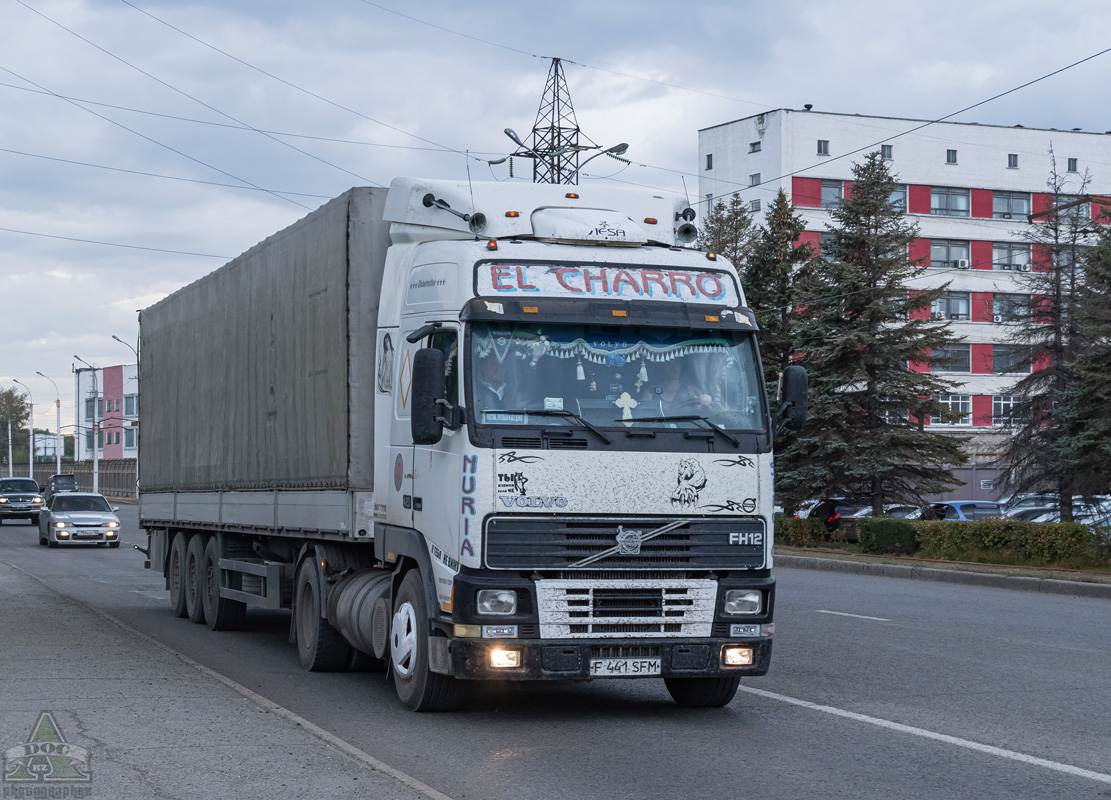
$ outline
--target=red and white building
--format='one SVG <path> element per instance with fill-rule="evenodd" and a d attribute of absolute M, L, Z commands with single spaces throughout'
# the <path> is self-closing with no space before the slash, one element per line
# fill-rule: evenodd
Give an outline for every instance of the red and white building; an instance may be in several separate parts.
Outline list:
<path fill-rule="evenodd" d="M 1025 372 L 1042 367 L 1008 342 L 1008 322 L 1017 296 L 1030 294 L 1023 275 L 1052 268 L 1050 253 L 1022 238 L 1028 214 L 1050 208 L 1053 199 L 1047 184 L 1055 158 L 1057 172 L 1067 180 L 1063 192 L 1079 192 L 1084 174 L 1090 175 L 1086 193 L 1111 203 L 1111 132 L 1041 129 L 905 119 L 780 109 L 699 130 L 699 187 L 703 217 L 711 201 L 726 200 L 736 192 L 759 219 L 781 187 L 804 215 L 807 230 L 802 237 L 820 251 L 822 233 L 831 225 L 830 209 L 850 190 L 853 163 L 880 149 L 901 186 L 895 197 L 920 229 L 911 253 L 931 266 L 913 285 L 933 288 L 949 282 L 948 292 L 923 314 L 949 320 L 961 343 L 950 355 L 954 365 L 946 374 L 960 385 L 942 400 L 964 415 L 959 423 L 945 427 L 974 435 L 969 443 L 970 465 L 954 472 L 968 484 L 953 495 L 983 500 L 996 497 L 994 462 L 1000 447 L 999 415 L 1013 402 L 1008 390 Z M 1079 211 L 1097 220 L 1101 206 L 1094 204 Z M 930 363 L 910 364 L 910 369 L 930 370 Z"/>
<path fill-rule="evenodd" d="M 92 370 L 88 368 L 75 369 L 75 406 L 76 410 L 75 431 L 75 461 L 91 461 L 93 457 L 94 421 L 98 427 L 97 442 L 98 458 L 104 460 L 137 458 L 138 426 L 138 386 L 137 365 L 129 364 Z"/>

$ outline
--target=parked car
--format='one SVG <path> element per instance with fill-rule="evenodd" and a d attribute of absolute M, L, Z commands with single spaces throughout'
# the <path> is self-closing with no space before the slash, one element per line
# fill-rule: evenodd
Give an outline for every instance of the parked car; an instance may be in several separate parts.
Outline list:
<path fill-rule="evenodd" d="M 116 514 L 118 507 L 111 506 L 101 494 L 77 492 L 61 492 L 52 497 L 43 510 L 39 522 L 39 544 L 55 547 L 61 544 L 97 544 L 118 547 L 120 542 L 120 522 Z"/>
<path fill-rule="evenodd" d="M 32 478 L 18 478 L 10 477 L 0 479 L 0 525 L 6 520 L 23 519 L 30 520 L 31 524 L 38 524 L 43 501 L 37 484 Z"/>
<path fill-rule="evenodd" d="M 885 517 L 913 519 L 919 517 L 921 513 L 921 509 L 917 506 L 897 504 L 885 505 L 883 514 Z M 873 516 L 872 510 L 872 506 L 868 505 L 858 509 L 852 513 L 843 516 L 854 518 L 863 518 Z"/>
<path fill-rule="evenodd" d="M 1001 504 L 993 501 L 951 501 L 949 502 L 932 504 L 922 516 L 934 519 L 945 520 L 976 520 L 994 517 L 1002 517 L 1004 513 Z"/>
<path fill-rule="evenodd" d="M 840 498 L 829 498 L 820 502 L 809 511 L 808 518 L 813 519 L 822 519 L 826 525 L 827 531 L 832 532 L 840 527 L 840 521 L 842 517 L 851 517 L 866 507 L 870 508 L 870 504 L 866 505 L 860 501 L 853 501 Z"/>
<path fill-rule="evenodd" d="M 1009 517 L 1013 512 L 1023 509 L 1038 508 L 1056 508 L 1059 504 L 1059 496 L 1054 493 L 1039 493 L 1035 494 L 1023 494 L 1015 495 L 1002 503 Z"/>
<path fill-rule="evenodd" d="M 62 492 L 77 492 L 78 488 L 75 476 L 72 474 L 56 474 L 50 476 L 41 488 L 42 496 L 44 503 L 47 503 L 55 493 Z"/>
<path fill-rule="evenodd" d="M 1058 510 L 1056 506 L 1046 507 L 1030 506 L 1032 507 L 1008 508 L 1004 511 L 1006 517 L 1020 520 L 1029 521 L 1048 513 L 1057 514 Z"/>

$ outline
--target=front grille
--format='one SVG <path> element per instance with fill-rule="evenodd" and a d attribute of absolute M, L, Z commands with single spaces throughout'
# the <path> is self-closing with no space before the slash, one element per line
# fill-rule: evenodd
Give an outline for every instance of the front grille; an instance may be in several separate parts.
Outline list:
<path fill-rule="evenodd" d="M 548 444 L 548 449 L 556 450 L 557 449 L 588 449 L 588 443 L 586 439 L 566 439 L 550 438 Z"/>
<path fill-rule="evenodd" d="M 590 657 L 595 658 L 613 659 L 620 658 L 660 658 L 660 647 L 656 645 L 650 646 L 622 646 L 597 646 L 591 647 Z"/>
<path fill-rule="evenodd" d="M 695 636 L 709 636 L 716 599 L 717 583 L 713 580 L 636 580 L 617 588 L 607 581 L 538 580 L 536 584 L 540 619 L 541 638 L 604 636 L 619 637 L 664 635 Z"/>
<path fill-rule="evenodd" d="M 644 535 L 676 520 L 667 518 L 626 518 L 544 517 L 505 515 L 487 519 L 485 541 L 487 567 L 506 569 L 607 570 L 657 570 L 673 568 L 708 569 L 761 569 L 765 563 L 765 522 L 759 518 L 696 518 L 680 528 L 641 542 L 637 553 L 620 553 L 616 548 L 619 530 L 626 535 L 632 530 Z M 580 561 L 613 549 L 612 553 L 586 565 Z"/>

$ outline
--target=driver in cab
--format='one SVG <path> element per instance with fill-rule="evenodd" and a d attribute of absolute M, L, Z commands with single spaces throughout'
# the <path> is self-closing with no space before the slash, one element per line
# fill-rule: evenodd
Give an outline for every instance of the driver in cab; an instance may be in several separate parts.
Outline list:
<path fill-rule="evenodd" d="M 658 408 L 659 416 L 701 415 L 712 405 L 712 398 L 684 376 L 682 362 L 677 358 L 659 364 L 655 369 L 660 371 L 658 383 L 645 385 L 640 396 L 642 410 L 655 414 Z"/>

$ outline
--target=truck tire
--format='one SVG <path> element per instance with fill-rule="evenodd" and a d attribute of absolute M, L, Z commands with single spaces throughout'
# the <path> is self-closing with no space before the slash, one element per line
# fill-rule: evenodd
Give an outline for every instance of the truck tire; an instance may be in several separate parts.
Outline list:
<path fill-rule="evenodd" d="M 209 539 L 204 551 L 202 584 L 203 582 L 202 603 L 207 624 L 210 629 L 216 631 L 230 631 L 237 630 L 241 627 L 246 611 L 245 603 L 228 599 L 220 596 L 219 542 L 217 537 L 213 536 Z"/>
<path fill-rule="evenodd" d="M 186 534 L 178 533 L 173 537 L 167 568 L 167 580 L 169 587 L 171 607 L 175 616 L 183 618 L 187 616 L 186 604 L 185 569 L 187 542 Z"/>
<path fill-rule="evenodd" d="M 454 677 L 431 672 L 428 657 L 428 617 L 425 605 L 423 584 L 418 570 L 410 570 L 403 578 L 394 605 L 390 635 L 390 656 L 396 690 L 401 702 L 413 711 L 446 711 L 455 707 L 458 691 L 458 683 Z"/>
<path fill-rule="evenodd" d="M 665 684 L 674 701 L 681 706 L 695 708 L 723 707 L 731 702 L 737 691 L 740 681 L 740 676 L 728 677 L 680 678 L 665 678 Z"/>
<path fill-rule="evenodd" d="M 314 574 L 315 566 L 312 559 L 305 559 L 298 570 L 295 586 L 295 598 L 294 621 L 299 654 L 302 666 L 309 671 L 332 671 L 341 670 L 346 666 L 351 647 L 321 614 L 322 604 Z"/>
<path fill-rule="evenodd" d="M 185 586 L 186 606 L 187 615 L 190 621 L 201 625 L 205 620 L 204 615 L 203 596 L 204 586 L 203 579 L 204 575 L 203 564 L 204 559 L 205 537 L 200 533 L 195 533 L 190 536 L 186 551 L 184 582 Z"/>

